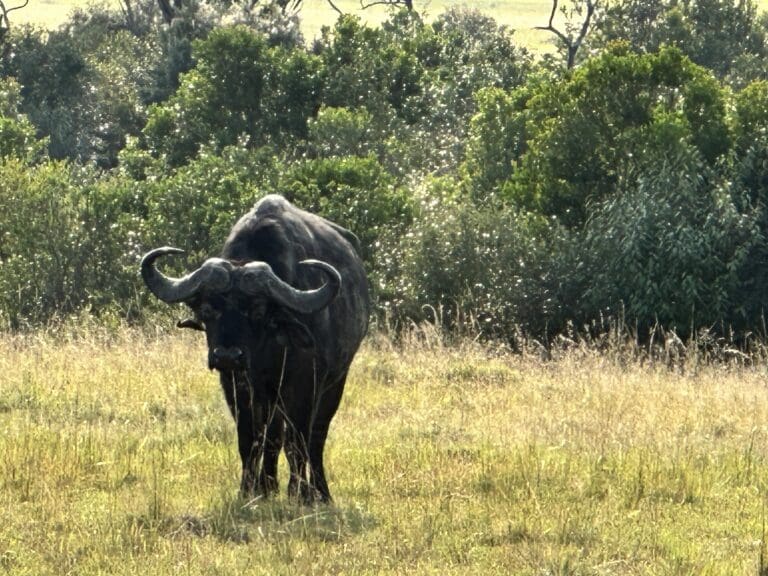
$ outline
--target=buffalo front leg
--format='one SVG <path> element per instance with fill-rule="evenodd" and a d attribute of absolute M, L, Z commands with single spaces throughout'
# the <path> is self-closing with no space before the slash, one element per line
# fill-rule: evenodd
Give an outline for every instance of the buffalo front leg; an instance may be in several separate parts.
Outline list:
<path fill-rule="evenodd" d="M 305 435 L 289 421 L 286 426 L 286 453 L 289 465 L 290 473 L 288 488 L 288 493 L 289 497 L 301 499 L 304 502 L 311 502 L 312 497 L 307 480 L 307 469 L 308 455 L 307 446 L 305 440 Z"/>
<path fill-rule="evenodd" d="M 243 409 L 238 412 L 237 427 L 239 451 L 242 463 L 241 494 L 248 496 L 263 493 L 262 487 L 256 483 L 259 476 L 259 465 L 261 461 L 264 447 L 264 430 L 261 406 L 247 407 L 243 405 Z"/>
<path fill-rule="evenodd" d="M 240 490 L 244 496 L 250 496 L 257 493 L 259 473 L 259 466 L 264 448 L 265 426 L 262 406 L 254 402 L 252 390 L 247 383 L 241 382 L 230 374 L 221 374 L 221 380 L 226 400 L 236 424 L 238 440 L 238 449 L 242 464 L 242 472 Z"/>
<path fill-rule="evenodd" d="M 266 425 L 266 437 L 263 444 L 263 460 L 259 477 L 259 491 L 266 496 L 278 492 L 277 466 L 279 454 L 282 448 L 283 442 L 283 434 L 284 422 L 280 413 L 273 409 L 267 410 L 270 415 Z"/>

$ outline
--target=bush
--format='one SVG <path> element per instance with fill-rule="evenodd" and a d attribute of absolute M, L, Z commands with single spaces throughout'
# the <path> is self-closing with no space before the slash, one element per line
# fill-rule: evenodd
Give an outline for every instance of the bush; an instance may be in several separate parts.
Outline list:
<path fill-rule="evenodd" d="M 317 117 L 309 121 L 309 143 L 311 151 L 317 156 L 322 157 L 367 156 L 376 145 L 374 137 L 375 129 L 372 125 L 372 116 L 365 108 L 357 109 L 324 107 L 319 110 Z"/>
<path fill-rule="evenodd" d="M 242 26 L 215 29 L 206 39 L 195 41 L 193 54 L 197 62 L 196 68 L 181 76 L 180 88 L 167 102 L 151 107 L 144 133 L 148 148 L 155 156 L 163 158 L 171 168 L 180 166 L 191 160 L 205 144 L 216 152 L 239 142 L 254 148 L 270 143 L 285 145 L 292 143 L 295 138 L 306 138 L 308 120 L 319 105 L 320 70 L 318 59 L 301 51 L 269 47 L 265 38 Z"/>
<path fill-rule="evenodd" d="M 583 315 L 594 318 L 602 312 L 615 315 L 623 308 L 627 320 L 635 322 L 644 331 L 657 323 L 684 336 L 701 327 L 719 326 L 718 332 L 755 322 L 758 318 L 745 318 L 742 304 L 737 297 L 741 271 L 748 262 L 751 251 L 764 240 L 759 227 L 759 212 L 749 207 L 743 212 L 739 210 L 738 200 L 742 190 L 708 170 L 698 153 L 690 145 L 680 144 L 646 166 L 634 184 L 605 199 L 596 206 L 585 230 L 583 251 L 589 283 L 586 288 Z"/>
<path fill-rule="evenodd" d="M 423 317 L 426 310 L 443 310 L 441 320 L 446 324 L 474 320 L 485 336 L 512 340 L 517 333 L 545 339 L 549 330 L 556 332 L 562 324 L 564 313 L 559 285 L 565 280 L 558 276 L 559 258 L 567 244 L 567 231 L 536 216 L 496 203 L 477 205 L 462 195 L 460 183 L 450 178 L 438 178 L 428 182 L 419 195 L 414 225 L 401 242 L 401 279 L 398 286 L 400 298 L 390 304 L 396 316 Z"/>
<path fill-rule="evenodd" d="M 599 57 L 589 61 L 573 73 L 572 77 L 558 83 L 544 83 L 527 92 L 525 101 L 520 104 L 522 120 L 506 120 L 507 125 L 522 126 L 525 136 L 525 150 L 510 179 L 502 186 L 503 194 L 515 203 L 548 216 L 554 216 L 569 227 L 580 227 L 588 216 L 588 204 L 608 198 L 631 171 L 647 157 L 655 157 L 658 133 L 673 128 L 674 137 L 684 139 L 697 148 L 708 165 L 712 166 L 731 149 L 731 137 L 726 118 L 725 92 L 707 71 L 694 65 L 677 50 L 666 48 L 655 54 L 641 55 L 630 53 L 625 46 L 617 46 Z M 481 170 L 476 177 L 492 178 Z M 498 113 L 510 114 L 504 106 Z"/>
<path fill-rule="evenodd" d="M 13 78 L 0 79 L 0 158 L 15 158 L 31 164 L 43 158 L 47 140 L 37 140 L 35 128 L 26 116 L 20 112 L 21 104 L 20 86 Z"/>
<path fill-rule="evenodd" d="M 6 159 L 2 164 L 3 178 L 0 182 L 0 228 L 3 232 L 3 244 L 0 250 L 0 309 L 5 322 L 14 327 L 39 324 L 86 308 L 95 311 L 118 304 L 127 315 L 134 295 L 135 263 L 131 261 L 131 227 L 140 225 L 125 208 L 124 200 L 133 197 L 132 186 L 115 186 L 111 180 L 99 178 L 96 172 L 59 162 L 46 162 L 29 168 L 15 159 Z"/>
<path fill-rule="evenodd" d="M 261 196 L 274 189 L 279 171 L 279 164 L 271 148 L 249 150 L 242 146 L 230 146 L 218 156 L 205 148 L 195 160 L 168 176 L 145 181 L 140 188 L 145 212 L 144 222 L 141 237 L 147 249 L 163 245 L 173 245 L 186 251 L 186 257 L 175 259 L 179 266 L 197 266 L 207 257 L 218 254 L 231 228 L 238 219 L 251 208 Z"/>

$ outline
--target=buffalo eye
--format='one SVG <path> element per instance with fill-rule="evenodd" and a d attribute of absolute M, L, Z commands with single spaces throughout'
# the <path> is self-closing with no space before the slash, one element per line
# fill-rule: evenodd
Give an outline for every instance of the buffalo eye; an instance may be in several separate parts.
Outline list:
<path fill-rule="evenodd" d="M 252 323 L 257 324 L 263 324 L 266 314 L 266 304 L 258 304 L 252 306 L 249 311 L 249 318 Z"/>
<path fill-rule="evenodd" d="M 220 317 L 221 313 L 208 303 L 203 303 L 200 307 L 198 313 L 199 319 L 203 322 L 211 322 L 216 320 Z"/>

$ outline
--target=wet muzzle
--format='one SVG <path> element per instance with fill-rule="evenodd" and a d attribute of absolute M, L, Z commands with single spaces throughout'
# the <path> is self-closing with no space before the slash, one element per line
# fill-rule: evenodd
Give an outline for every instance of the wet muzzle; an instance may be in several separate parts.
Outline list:
<path fill-rule="evenodd" d="M 221 371 L 228 371 L 239 370 L 245 367 L 245 355 L 239 347 L 215 347 L 209 354 L 209 367 L 211 370 L 215 369 Z"/>

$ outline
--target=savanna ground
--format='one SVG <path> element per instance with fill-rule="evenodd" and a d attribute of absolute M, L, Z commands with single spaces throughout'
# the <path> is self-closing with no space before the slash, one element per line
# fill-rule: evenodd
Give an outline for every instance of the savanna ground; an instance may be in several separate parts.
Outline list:
<path fill-rule="evenodd" d="M 239 467 L 234 428 L 214 375 L 205 369 L 205 344 L 193 335 L 121 329 L 110 332 L 96 327 L 79 336 L 0 336 L 0 572 L 14 575 L 79 574 L 329 574 L 755 574 L 766 573 L 766 490 L 768 482 L 768 366 L 764 358 L 756 362 L 704 363 L 701 354 L 654 360 L 618 340 L 601 353 L 580 344 L 563 349 L 545 361 L 536 352 L 514 354 L 464 341 L 448 348 L 431 329 L 419 329 L 397 347 L 381 336 L 371 335 L 355 362 L 342 406 L 331 428 L 326 458 L 335 505 L 306 507 L 290 501 L 283 492 L 276 499 L 248 501 L 238 498 Z M 281 457 L 283 488 L 287 470 Z"/>

